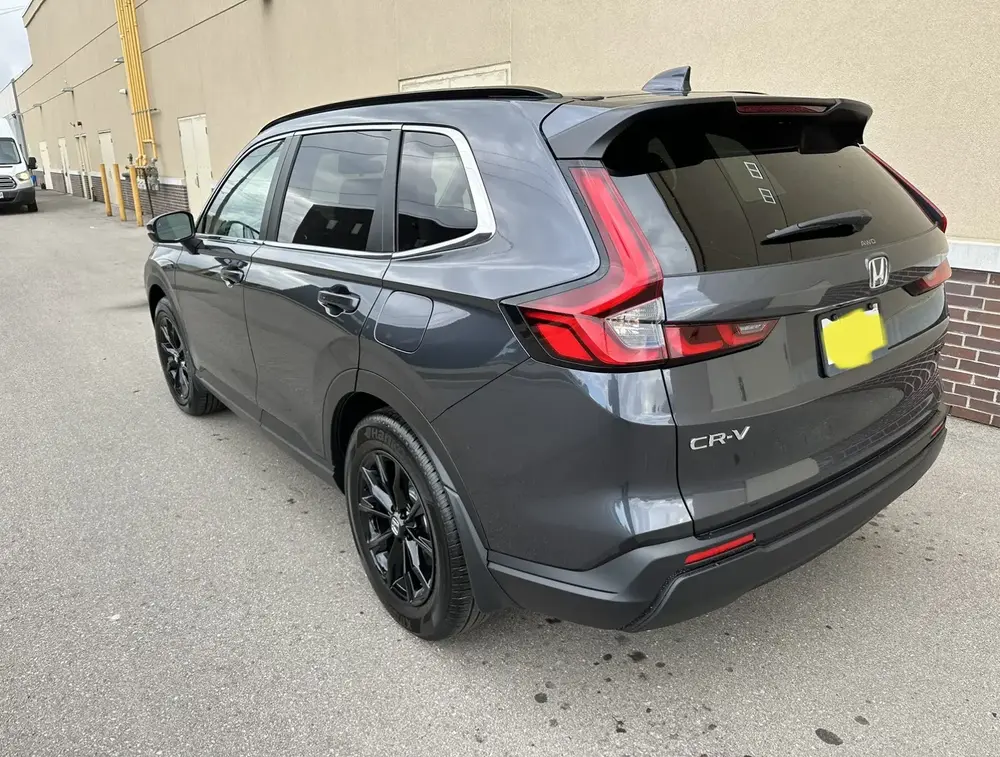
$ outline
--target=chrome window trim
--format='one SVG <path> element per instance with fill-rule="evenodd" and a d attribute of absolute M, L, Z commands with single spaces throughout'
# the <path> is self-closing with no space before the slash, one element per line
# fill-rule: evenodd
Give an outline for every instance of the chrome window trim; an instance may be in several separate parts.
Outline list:
<path fill-rule="evenodd" d="M 473 231 L 451 240 L 402 252 L 373 252 L 281 242 L 274 240 L 255 240 L 227 238 L 216 235 L 196 234 L 200 239 L 224 242 L 236 242 L 268 246 L 285 249 L 373 259 L 410 258 L 448 251 L 483 243 L 492 238 L 496 232 L 496 222 L 483 179 L 470 144 L 464 135 L 455 128 L 428 125 L 373 122 L 331 126 L 320 126 L 286 132 L 254 143 L 242 151 L 219 182 L 196 221 L 196 228 L 230 174 L 249 152 L 270 142 L 323 133 L 362 131 L 394 131 L 436 133 L 450 138 L 455 145 L 463 164 L 477 218 L 477 226 Z M 282 205 L 285 199 L 283 195 L 280 199 Z"/>
<path fill-rule="evenodd" d="M 399 123 L 366 123 L 364 124 L 351 124 L 335 126 L 320 126 L 297 130 L 292 133 L 296 136 L 305 136 L 320 133 L 342 132 L 349 131 L 397 131 L 405 127 Z"/>
<path fill-rule="evenodd" d="M 352 250 L 337 248 L 271 241 L 267 241 L 262 243 L 268 247 L 336 255 L 358 257 L 372 259 L 389 259 L 393 253 L 385 252 L 376 252 Z"/>
<path fill-rule="evenodd" d="M 280 134 L 248 145 L 233 161 L 221 179 L 216 183 L 215 188 L 206 202 L 195 222 L 195 230 L 199 228 L 202 220 L 218 194 L 234 170 L 248 154 L 259 147 L 272 142 L 285 140 L 291 136 L 290 134 Z M 234 238 L 217 235 L 204 234 L 196 231 L 195 236 L 200 239 L 218 241 L 227 240 L 244 241 L 254 243 L 261 243 L 260 240 L 246 240 L 242 238 Z M 265 205 L 265 216 L 267 210 Z"/>
<path fill-rule="evenodd" d="M 404 132 L 420 132 L 441 134 L 451 139 L 459 152 L 469 185 L 477 220 L 476 228 L 471 232 L 451 240 L 392 254 L 393 258 L 408 258 L 452 250 L 486 242 L 496 234 L 496 221 L 480 171 L 471 147 L 464 135 L 454 128 L 411 124 L 402 126 Z M 398 217 L 398 204 L 397 202 L 396 216 L 393 220 L 396 224 Z M 398 174 L 397 176 L 397 194 L 398 192 Z"/>
<path fill-rule="evenodd" d="M 286 249 L 344 256 L 351 256 L 372 259 L 390 259 L 391 253 L 387 252 L 376 252 L 290 243 L 274 240 L 264 242 L 267 246 Z M 387 131 L 398 131 L 404 127 L 398 123 L 371 123 L 369 124 L 354 124 L 335 126 L 321 126 L 295 131 L 289 136 L 302 137 L 318 134 L 342 132 Z M 288 189 L 286 185 L 284 195 L 280 198 L 279 217 Z M 277 197 L 274 202 L 279 202 Z"/>

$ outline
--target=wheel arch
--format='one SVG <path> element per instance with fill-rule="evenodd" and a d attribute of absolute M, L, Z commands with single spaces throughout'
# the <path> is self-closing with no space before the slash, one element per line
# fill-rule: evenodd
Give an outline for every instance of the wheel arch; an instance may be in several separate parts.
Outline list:
<path fill-rule="evenodd" d="M 327 424 L 328 432 L 327 446 L 333 466 L 335 479 L 343 491 L 344 454 L 352 432 L 366 415 L 379 409 L 389 410 L 398 415 L 414 434 L 435 465 L 457 517 L 463 549 L 472 581 L 472 587 L 480 608 L 487 612 L 511 605 L 511 601 L 496 582 L 488 568 L 488 544 L 482 526 L 458 473 L 443 443 L 429 422 L 412 402 L 395 386 L 377 374 L 358 369 L 353 390 L 343 394 L 333 406 Z M 334 383 L 342 380 L 343 374 Z"/>
<path fill-rule="evenodd" d="M 154 317 L 156 308 L 160 301 L 166 297 L 166 292 L 158 283 L 154 283 L 149 287 L 148 294 L 148 300 L 150 315 L 151 319 Z"/>

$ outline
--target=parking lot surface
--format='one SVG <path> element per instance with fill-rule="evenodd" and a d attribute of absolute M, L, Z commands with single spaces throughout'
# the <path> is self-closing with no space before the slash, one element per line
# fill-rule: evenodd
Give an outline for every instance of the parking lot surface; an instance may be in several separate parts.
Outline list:
<path fill-rule="evenodd" d="M 409 637 L 382 612 L 357 562 L 340 492 L 327 487 L 229 412 L 198 420 L 175 410 L 159 371 L 142 283 L 142 266 L 150 246 L 141 230 L 105 217 L 99 205 L 42 192 L 39 214 L 0 214 L 0 755 L 541 755 L 908 755 L 1000 755 L 1000 431 L 952 419 L 944 452 L 930 474 L 870 524 L 822 557 L 718 612 L 677 626 L 634 636 L 594 630 L 510 610 L 453 642 L 430 644 Z"/>

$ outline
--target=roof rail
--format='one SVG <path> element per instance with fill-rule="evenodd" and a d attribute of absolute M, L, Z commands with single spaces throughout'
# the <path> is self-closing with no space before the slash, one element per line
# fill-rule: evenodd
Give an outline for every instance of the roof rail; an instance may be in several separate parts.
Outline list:
<path fill-rule="evenodd" d="M 343 101 L 316 106 L 287 114 L 268 123 L 260 130 L 260 134 L 273 126 L 296 118 L 344 109 L 386 104 L 435 101 L 486 99 L 516 99 L 539 100 L 563 97 L 560 93 L 541 88 L 522 86 L 495 86 L 493 87 L 466 87 L 432 90 L 423 90 L 395 93 Z"/>
<path fill-rule="evenodd" d="M 650 80 L 642 87 L 643 91 L 651 93 L 671 93 L 686 94 L 691 91 L 690 78 L 691 66 L 682 66 L 664 71 L 658 74 Z"/>

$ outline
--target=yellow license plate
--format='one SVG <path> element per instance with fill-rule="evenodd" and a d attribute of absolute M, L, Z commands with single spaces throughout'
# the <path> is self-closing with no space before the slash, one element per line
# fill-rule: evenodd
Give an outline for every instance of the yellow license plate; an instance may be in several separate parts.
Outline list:
<path fill-rule="evenodd" d="M 842 370 L 848 370 L 872 363 L 876 353 L 887 346 L 887 338 L 883 322 L 877 304 L 873 303 L 865 307 L 822 319 L 820 323 L 820 337 L 827 366 Z"/>

